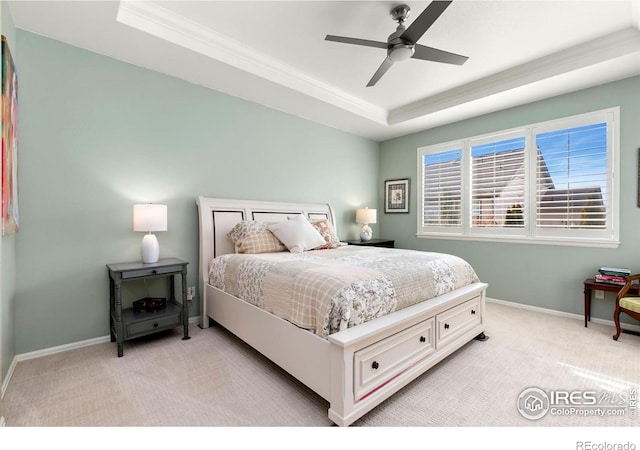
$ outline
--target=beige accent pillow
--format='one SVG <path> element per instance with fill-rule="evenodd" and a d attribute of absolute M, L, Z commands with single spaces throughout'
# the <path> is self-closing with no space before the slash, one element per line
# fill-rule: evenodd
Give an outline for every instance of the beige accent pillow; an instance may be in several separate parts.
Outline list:
<path fill-rule="evenodd" d="M 286 251 L 287 249 L 270 230 L 269 232 L 266 224 L 256 221 L 251 220 L 249 221 L 242 221 L 235 225 L 233 229 L 227 234 L 234 244 L 236 253 L 269 253 Z"/>
<path fill-rule="evenodd" d="M 334 229 L 330 222 L 326 219 L 322 219 L 311 222 L 311 223 L 325 240 L 326 244 L 316 248 L 316 250 L 323 249 L 332 249 L 340 247 L 340 241 L 335 233 Z"/>
<path fill-rule="evenodd" d="M 286 221 L 279 222 L 268 225 L 268 229 L 284 244 L 291 253 L 300 253 L 305 251 L 315 249 L 327 243 L 323 237 L 303 215 L 297 215 Z"/>

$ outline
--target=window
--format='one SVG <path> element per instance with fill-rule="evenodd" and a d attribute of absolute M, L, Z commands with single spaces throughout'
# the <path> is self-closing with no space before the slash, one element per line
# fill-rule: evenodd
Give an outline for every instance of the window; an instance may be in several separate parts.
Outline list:
<path fill-rule="evenodd" d="M 419 179 L 423 195 L 419 200 L 418 236 L 492 240 L 602 246 L 611 247 L 618 245 L 617 193 L 618 185 L 616 165 L 618 160 L 618 107 L 606 110 L 552 121 L 418 149 Z"/>

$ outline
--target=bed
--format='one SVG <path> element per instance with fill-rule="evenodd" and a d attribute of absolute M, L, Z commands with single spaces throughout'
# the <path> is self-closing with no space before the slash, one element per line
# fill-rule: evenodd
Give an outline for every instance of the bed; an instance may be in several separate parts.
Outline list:
<path fill-rule="evenodd" d="M 197 200 L 199 216 L 199 278 L 201 298 L 200 327 L 207 328 L 213 322 L 232 332 L 329 402 L 328 417 L 337 425 L 348 426 L 430 368 L 475 338 L 484 338 L 486 284 L 479 281 L 467 262 L 454 256 L 406 250 L 334 245 L 322 250 L 300 251 L 282 251 L 253 254 L 237 254 L 238 248 L 230 238 L 240 223 L 270 224 L 272 230 L 302 218 L 308 223 L 328 223 L 337 235 L 334 213 L 330 205 L 209 198 L 201 196 Z M 428 283 L 415 288 L 408 270 L 410 266 L 434 267 Z M 343 287 L 337 280 L 343 275 L 347 278 Z M 369 304 L 378 306 L 372 313 L 365 307 Z M 250 284 L 259 279 L 259 285 Z"/>

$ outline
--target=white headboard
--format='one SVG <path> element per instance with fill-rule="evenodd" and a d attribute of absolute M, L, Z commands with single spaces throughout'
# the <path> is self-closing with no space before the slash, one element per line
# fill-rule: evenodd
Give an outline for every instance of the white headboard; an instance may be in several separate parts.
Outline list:
<path fill-rule="evenodd" d="M 255 220 L 263 222 L 276 222 L 286 220 L 294 215 L 302 214 L 309 220 L 329 219 L 337 233 L 334 212 L 329 204 L 311 204 L 229 199 L 211 198 L 199 196 L 197 202 L 199 217 L 199 276 L 201 296 L 208 278 L 208 269 L 210 261 L 216 256 L 235 252 L 234 245 L 226 234 L 241 220 Z"/>

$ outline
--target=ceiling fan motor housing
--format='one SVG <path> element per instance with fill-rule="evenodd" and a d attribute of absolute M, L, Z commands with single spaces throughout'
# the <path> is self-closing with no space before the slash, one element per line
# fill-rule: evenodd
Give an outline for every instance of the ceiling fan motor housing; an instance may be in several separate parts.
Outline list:
<path fill-rule="evenodd" d="M 395 32 L 388 36 L 387 44 L 388 42 L 387 51 L 387 56 L 395 62 L 405 61 L 413 56 L 415 49 L 414 44 L 408 41 L 401 39 L 400 36 L 404 33 L 405 29 L 404 25 L 400 23 Z"/>

